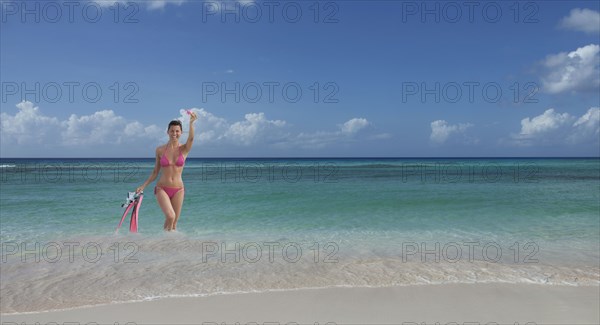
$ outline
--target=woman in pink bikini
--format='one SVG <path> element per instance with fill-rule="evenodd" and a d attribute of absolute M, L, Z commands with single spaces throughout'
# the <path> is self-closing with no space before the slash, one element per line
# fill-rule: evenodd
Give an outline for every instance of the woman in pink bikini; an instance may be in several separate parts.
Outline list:
<path fill-rule="evenodd" d="M 186 143 L 182 145 L 178 142 L 182 132 L 182 123 L 178 120 L 174 120 L 169 123 L 167 133 L 169 136 L 169 140 L 167 144 L 156 148 L 156 163 L 151 175 L 141 186 L 136 189 L 136 192 L 141 192 L 149 184 L 157 178 L 159 171 L 162 171 L 161 176 L 154 189 L 154 193 L 161 208 L 165 216 L 164 231 L 174 231 L 180 214 L 184 198 L 184 190 L 182 178 L 183 167 L 185 163 L 185 159 L 191 150 L 194 138 L 194 128 L 193 123 L 197 120 L 197 116 L 194 112 L 189 112 L 190 118 L 190 124 L 188 137 Z"/>

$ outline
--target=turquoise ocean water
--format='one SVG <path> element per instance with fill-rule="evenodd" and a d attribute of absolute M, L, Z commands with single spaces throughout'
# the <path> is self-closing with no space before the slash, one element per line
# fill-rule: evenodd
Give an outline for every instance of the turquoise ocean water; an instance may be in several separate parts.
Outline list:
<path fill-rule="evenodd" d="M 177 234 L 162 232 L 164 217 L 152 193 L 153 184 L 147 187 L 140 213 L 140 233 L 128 234 L 128 222 L 115 234 L 126 193 L 135 189 L 149 176 L 155 162 L 151 159 L 0 159 L 0 239 L 2 244 L 0 313 L 17 313 L 172 297 L 329 287 L 423 285 L 450 283 L 535 283 L 543 285 L 600 285 L 600 162 L 599 158 L 555 159 L 376 159 L 189 159 L 184 169 L 185 200 Z"/>

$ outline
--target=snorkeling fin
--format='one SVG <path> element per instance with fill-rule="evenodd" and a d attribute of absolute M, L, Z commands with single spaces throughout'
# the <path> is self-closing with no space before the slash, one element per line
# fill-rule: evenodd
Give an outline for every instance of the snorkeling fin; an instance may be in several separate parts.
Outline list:
<path fill-rule="evenodd" d="M 136 199 L 133 204 L 134 204 L 134 206 L 130 221 L 130 232 L 138 233 L 138 218 L 139 212 L 143 198 L 143 194 L 140 194 Z"/>
<path fill-rule="evenodd" d="M 126 208 L 118 225 L 115 231 L 116 234 L 124 221 L 125 218 L 131 209 L 133 208 L 131 217 L 130 222 L 130 232 L 138 232 L 138 221 L 139 211 L 143 197 L 143 191 L 139 193 L 133 192 L 128 192 L 126 202 L 121 206 Z"/>

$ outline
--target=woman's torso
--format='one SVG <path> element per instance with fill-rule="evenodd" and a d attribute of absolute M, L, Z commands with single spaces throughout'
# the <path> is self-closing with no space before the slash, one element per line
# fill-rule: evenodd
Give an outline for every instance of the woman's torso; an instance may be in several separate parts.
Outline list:
<path fill-rule="evenodd" d="M 161 166 L 161 175 L 157 183 L 157 186 L 177 187 L 183 187 L 182 174 L 186 156 L 182 154 L 181 145 L 177 149 L 169 148 L 167 144 L 159 149 L 159 162 Z"/>

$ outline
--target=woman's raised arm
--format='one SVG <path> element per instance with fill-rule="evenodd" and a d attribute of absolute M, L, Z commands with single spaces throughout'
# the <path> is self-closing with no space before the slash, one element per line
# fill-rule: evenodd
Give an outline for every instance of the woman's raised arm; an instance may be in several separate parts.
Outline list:
<path fill-rule="evenodd" d="M 197 119 L 197 117 L 196 113 L 192 112 L 190 114 L 190 121 L 189 132 L 188 137 L 185 144 L 184 145 L 184 150 L 186 153 L 190 153 L 193 144 L 194 138 L 194 131 L 195 133 L 194 127 L 194 123 Z"/>

